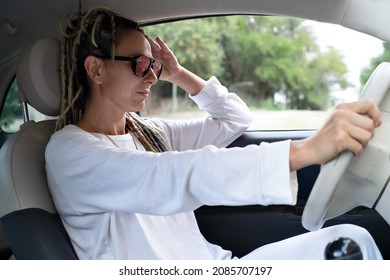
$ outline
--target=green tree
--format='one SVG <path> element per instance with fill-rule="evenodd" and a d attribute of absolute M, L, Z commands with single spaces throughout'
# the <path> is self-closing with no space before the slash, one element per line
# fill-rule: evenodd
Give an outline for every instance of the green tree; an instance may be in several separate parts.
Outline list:
<path fill-rule="evenodd" d="M 7 131 L 9 127 L 13 124 L 16 119 L 20 119 L 22 115 L 22 107 L 19 100 L 18 91 L 16 81 L 14 81 L 11 86 L 4 104 L 0 122 L 0 125 L 2 129 Z"/>
<path fill-rule="evenodd" d="M 152 38 L 159 37 L 165 41 L 174 52 L 176 56 L 182 65 L 193 72 L 202 77 L 207 78 L 213 75 L 218 75 L 222 70 L 220 61 L 223 53 L 218 44 L 219 32 L 220 25 L 218 23 L 218 19 L 214 18 L 207 18 L 200 20 L 190 20 L 174 22 L 167 24 L 148 26 L 144 28 L 145 32 Z M 172 98 L 173 89 L 171 84 L 160 80 L 153 88 L 153 93 L 149 101 L 152 105 L 147 107 L 148 113 L 152 113 L 154 107 L 161 107 L 164 98 Z M 189 100 L 184 98 L 185 94 L 181 89 L 178 89 L 178 95 L 184 102 Z M 193 102 L 187 102 L 187 106 L 194 106 Z M 204 31 L 208 33 L 205 35 Z"/>
<path fill-rule="evenodd" d="M 380 55 L 371 59 L 370 64 L 362 70 L 360 76 L 360 80 L 361 86 L 364 86 L 373 72 L 380 63 L 385 62 L 390 62 L 390 43 L 384 42 L 383 45 L 383 53 Z"/>
<path fill-rule="evenodd" d="M 220 61 L 222 53 L 218 46 L 217 41 L 219 37 L 218 30 L 219 29 L 218 20 L 214 18 L 209 18 L 201 20 L 192 20 L 176 22 L 168 24 L 145 27 L 145 32 L 152 38 L 159 36 L 165 41 L 169 43 L 170 48 L 174 50 L 178 59 L 183 66 L 203 76 L 209 76 L 220 72 Z M 198 31 L 203 31 L 207 29 L 207 35 Z"/>
<path fill-rule="evenodd" d="M 307 109 L 325 109 L 331 102 L 330 92 L 337 87 L 343 89 L 349 86 L 346 76 L 347 68 L 340 53 L 334 49 L 330 48 L 323 53 L 317 44 L 316 39 L 308 27 L 302 20 L 292 18 L 272 17 L 233 16 L 229 17 L 220 17 L 176 22 L 169 24 L 146 27 L 146 32 L 152 37 L 159 36 L 164 39 L 175 53 L 181 64 L 204 78 L 215 75 L 232 90 L 240 94 L 250 105 L 261 106 L 265 103 L 272 104 L 275 93 L 285 95 L 286 108 Z M 169 97 L 169 84 L 159 83 L 157 90 L 161 96 Z"/>
<path fill-rule="evenodd" d="M 251 81 L 252 87 L 248 87 L 244 90 L 247 95 L 251 96 L 252 102 L 259 103 L 272 100 L 276 92 L 285 96 L 287 108 L 306 109 L 324 109 L 330 104 L 330 92 L 337 84 L 341 89 L 350 86 L 345 77 L 347 70 L 338 51 L 330 48 L 326 53 L 321 53 L 319 47 L 309 29 L 299 19 L 272 17 L 264 17 L 258 18 L 248 17 L 240 19 L 238 34 L 224 34 L 222 42 L 225 52 L 224 64 L 227 81 L 234 83 L 241 81 Z M 235 69 L 235 74 L 230 70 Z"/>

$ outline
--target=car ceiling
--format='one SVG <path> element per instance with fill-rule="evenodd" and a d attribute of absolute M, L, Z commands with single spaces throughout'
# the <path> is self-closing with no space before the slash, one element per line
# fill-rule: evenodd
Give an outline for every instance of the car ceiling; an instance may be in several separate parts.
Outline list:
<path fill-rule="evenodd" d="M 390 18 L 387 13 L 390 9 L 390 1 L 386 0 L 235 0 L 131 0 L 82 0 L 82 10 L 95 6 L 106 6 L 130 18 L 144 24 L 181 18 L 222 14 L 250 14 L 283 15 L 309 19 L 342 25 L 377 37 L 383 40 L 390 41 Z M 1 25 L 0 36 L 0 64 L 16 56 L 24 45 L 39 38 L 49 36 L 60 37 L 59 22 L 67 14 L 78 10 L 79 0 L 17 0 L 9 1 L 3 0 L 0 6 L 0 21 Z"/>

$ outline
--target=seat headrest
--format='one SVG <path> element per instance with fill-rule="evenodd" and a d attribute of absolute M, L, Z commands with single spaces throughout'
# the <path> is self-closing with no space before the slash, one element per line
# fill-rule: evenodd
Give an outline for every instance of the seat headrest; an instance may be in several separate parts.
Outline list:
<path fill-rule="evenodd" d="M 26 46 L 20 55 L 18 63 L 16 76 L 21 100 L 26 102 L 43 114 L 50 116 L 58 116 L 60 112 L 60 102 L 61 98 L 60 89 L 60 41 L 53 38 L 43 38 Z"/>

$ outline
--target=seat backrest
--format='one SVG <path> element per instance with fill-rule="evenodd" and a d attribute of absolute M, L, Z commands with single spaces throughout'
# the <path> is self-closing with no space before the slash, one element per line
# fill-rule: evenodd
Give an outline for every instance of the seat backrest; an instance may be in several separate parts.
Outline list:
<path fill-rule="evenodd" d="M 45 169 L 44 152 L 47 143 L 51 135 L 54 131 L 54 121 L 46 121 L 36 123 L 31 121 L 22 126 L 20 131 L 11 136 L 4 144 L 0 150 L 0 160 L 2 168 L 0 170 L 0 217 L 17 210 L 29 208 L 38 208 L 43 209 L 51 213 L 56 213 L 47 185 Z"/>
<path fill-rule="evenodd" d="M 55 120 L 38 121 L 28 121 L 22 125 L 19 131 L 6 140 L 0 151 L 0 212 L 0 216 L 6 237 L 16 258 L 40 259 L 45 258 L 75 258 L 73 250 L 56 210 L 47 184 L 45 166 L 45 148 L 55 128 Z M 46 116 L 58 116 L 60 107 L 59 57 L 60 49 L 60 42 L 53 38 L 44 38 L 29 45 L 23 50 L 18 61 L 17 74 L 18 87 L 21 101 L 30 105 Z M 59 233 L 58 240 L 45 244 L 48 239 L 55 232 Z M 57 249 L 64 251 L 66 246 L 70 247 L 71 254 L 56 253 Z M 56 249 L 55 244 L 60 245 Z M 30 253 L 25 254 L 28 249 Z"/>

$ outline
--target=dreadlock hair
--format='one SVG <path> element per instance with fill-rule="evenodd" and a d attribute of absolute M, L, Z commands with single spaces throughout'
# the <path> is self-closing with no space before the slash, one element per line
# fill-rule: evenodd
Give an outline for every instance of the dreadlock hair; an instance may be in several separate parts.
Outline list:
<path fill-rule="evenodd" d="M 104 7 L 98 7 L 92 9 L 85 13 L 75 13 L 68 16 L 66 24 L 62 28 L 64 39 L 61 46 L 61 111 L 56 126 L 56 131 L 68 124 L 75 124 L 83 118 L 85 108 L 89 90 L 87 75 L 84 65 L 84 60 L 90 55 L 111 56 L 114 60 L 115 52 L 115 40 L 116 32 L 123 30 L 132 30 L 144 33 L 137 23 L 118 14 Z M 126 129 L 131 130 L 147 151 L 160 152 L 166 151 L 161 135 L 160 130 L 149 121 L 143 119 L 135 113 L 128 112 L 126 116 Z"/>

